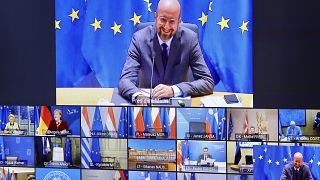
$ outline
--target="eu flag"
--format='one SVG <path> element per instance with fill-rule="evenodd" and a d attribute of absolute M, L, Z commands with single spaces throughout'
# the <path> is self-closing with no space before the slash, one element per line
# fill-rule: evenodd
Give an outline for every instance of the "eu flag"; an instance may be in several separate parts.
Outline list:
<path fill-rule="evenodd" d="M 153 125 L 151 112 L 151 108 L 149 107 L 144 107 L 143 110 L 143 117 L 145 129 L 145 132 L 150 132 L 151 129 L 152 131 Z"/>
<path fill-rule="evenodd" d="M 34 121 L 36 129 L 38 126 L 39 128 L 40 118 L 40 107 L 38 106 L 34 106 L 34 114 L 33 118 L 34 116 Z"/>
<path fill-rule="evenodd" d="M 0 136 L 0 161 L 5 161 L 5 152 L 4 143 L 3 136 Z"/>
<path fill-rule="evenodd" d="M 218 116 L 218 140 L 226 140 L 226 133 L 227 135 L 226 131 L 227 129 L 226 114 L 226 109 L 224 108 L 217 108 Z"/>
<path fill-rule="evenodd" d="M 231 136 L 233 132 L 233 125 L 232 116 L 230 112 L 229 121 L 228 134 L 228 140 L 232 139 L 231 138 Z"/>
<path fill-rule="evenodd" d="M 9 106 L 3 105 L 1 111 L 2 109 L 1 126 L 1 130 L 4 130 L 6 125 L 9 121 L 8 119 L 9 113 Z"/>
<path fill-rule="evenodd" d="M 99 0 L 95 0 L 93 1 L 87 1 L 86 5 L 87 5 L 83 38 L 82 45 L 82 52 L 84 57 L 94 73 L 97 80 L 102 87 L 117 87 L 122 68 L 127 55 L 127 51 L 133 32 L 135 32 L 135 27 L 139 22 L 153 21 L 153 12 L 148 11 L 148 3 L 142 0 L 136 1 L 129 1 L 123 0 L 119 1 Z"/>
<path fill-rule="evenodd" d="M 91 153 L 91 159 L 93 163 L 100 162 L 101 162 L 100 144 L 99 139 L 100 138 L 92 138 Z M 96 107 L 95 111 L 94 118 L 92 126 L 92 131 L 102 131 L 103 129 L 103 127 L 100 112 L 99 107 Z"/>
<path fill-rule="evenodd" d="M 118 137 L 123 138 L 127 137 L 127 128 L 126 124 L 127 126 L 126 113 L 126 108 L 124 107 L 122 107 L 120 114 L 118 129 Z"/>
<path fill-rule="evenodd" d="M 82 80 L 92 71 L 86 60 L 83 55 L 81 47 L 83 40 L 83 30 L 85 26 L 86 4 L 84 0 L 70 0 L 66 1 L 62 0 L 56 0 L 55 3 L 56 11 L 55 15 L 56 17 L 55 21 L 56 35 L 56 84 L 57 87 L 75 87 L 79 86 Z"/>
<path fill-rule="evenodd" d="M 103 130 L 103 126 L 101 116 L 99 107 L 96 107 L 95 109 L 94 118 L 92 124 L 92 131 L 101 131 Z"/>
<path fill-rule="evenodd" d="M 71 165 L 71 145 L 70 138 L 68 137 L 66 138 L 65 151 L 65 161 L 70 163 Z"/>
<path fill-rule="evenodd" d="M 171 128 L 170 125 L 170 121 L 167 109 L 168 108 L 162 107 L 160 109 L 160 117 L 162 124 L 163 128 L 162 126 L 163 132 L 167 133 L 166 134 L 166 137 L 169 137 Z"/>
<path fill-rule="evenodd" d="M 199 34 L 202 41 L 203 52 L 206 59 L 207 64 L 212 67 L 211 72 L 213 71 L 215 83 L 221 82 L 226 91 L 236 92 L 251 93 L 253 92 L 252 65 L 252 28 L 251 30 L 252 17 L 251 8 L 252 4 L 251 0 L 226 0 L 222 1 L 211 1 L 213 2 L 211 6 L 212 12 L 210 9 L 202 10 L 204 13 L 202 22 L 203 34 Z"/>
<path fill-rule="evenodd" d="M 189 160 L 190 156 L 189 147 L 189 145 L 188 141 L 181 141 L 182 158 L 182 164 L 184 164 L 185 160 Z"/>
<path fill-rule="evenodd" d="M 234 163 L 236 165 L 238 165 L 242 157 L 241 152 L 240 146 L 238 140 L 236 143 L 236 150 L 235 154 Z"/>
<path fill-rule="evenodd" d="M 134 113 L 133 107 L 128 107 L 128 129 L 129 137 L 134 137 L 136 132 L 135 124 Z"/>

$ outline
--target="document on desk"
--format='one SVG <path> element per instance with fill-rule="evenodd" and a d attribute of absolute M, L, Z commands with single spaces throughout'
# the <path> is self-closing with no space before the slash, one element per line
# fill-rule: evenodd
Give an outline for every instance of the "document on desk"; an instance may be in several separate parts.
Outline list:
<path fill-rule="evenodd" d="M 240 101 L 237 103 L 227 104 L 224 98 L 224 96 L 207 96 L 200 98 L 200 100 L 202 103 L 204 107 L 242 107 L 242 102 Z"/>

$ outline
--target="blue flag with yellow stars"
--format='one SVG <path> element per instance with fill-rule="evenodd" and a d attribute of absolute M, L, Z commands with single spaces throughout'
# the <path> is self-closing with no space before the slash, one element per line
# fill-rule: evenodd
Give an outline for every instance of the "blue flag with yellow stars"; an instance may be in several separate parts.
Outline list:
<path fill-rule="evenodd" d="M 57 68 L 57 87 L 117 87 L 119 79 L 127 54 L 132 35 L 136 30 L 137 24 L 145 22 L 153 22 L 158 0 L 137 0 L 133 1 L 121 0 L 117 1 L 101 0 L 81 0 L 83 1 L 71 0 L 66 2 L 62 0 L 56 0 L 56 8 Z M 195 24 L 198 26 L 198 33 L 200 45 L 206 62 L 213 78 L 215 81 L 215 90 L 233 92 L 252 93 L 253 89 L 252 72 L 252 0 L 190 0 L 186 1 L 180 1 L 181 7 L 181 17 L 183 22 Z"/>
<path fill-rule="evenodd" d="M 254 146 L 253 150 L 254 164 L 254 179 L 277 180 L 281 177 L 284 166 L 287 164 L 293 163 L 295 153 L 300 152 L 303 156 L 304 164 L 308 165 L 310 169 L 312 176 L 317 180 L 319 179 L 320 169 L 320 159 L 319 161 L 320 153 L 320 147 L 316 146 L 269 146 L 264 145 L 260 146 Z"/>
<path fill-rule="evenodd" d="M 56 87 L 76 87 L 82 80 L 85 77 L 92 71 L 83 55 L 81 48 L 82 43 L 83 39 L 83 30 L 85 26 L 86 6 L 86 2 L 83 0 L 70 0 L 66 1 L 62 0 L 55 0 L 56 12 L 55 26 L 56 32 Z"/>

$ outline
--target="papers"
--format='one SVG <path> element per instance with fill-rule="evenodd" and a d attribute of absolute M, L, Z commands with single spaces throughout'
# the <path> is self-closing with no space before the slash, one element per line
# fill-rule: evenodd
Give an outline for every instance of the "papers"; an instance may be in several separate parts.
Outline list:
<path fill-rule="evenodd" d="M 239 101 L 239 103 L 237 103 L 227 104 L 224 98 L 224 96 L 206 96 L 202 98 L 200 98 L 200 100 L 202 103 L 204 107 L 242 107 L 242 102 L 240 97 L 238 95 L 237 97 Z"/>
<path fill-rule="evenodd" d="M 209 164 L 213 164 L 215 161 L 215 159 L 207 158 L 207 160 L 205 160 L 201 159 L 200 165 L 207 165 L 209 162 Z"/>

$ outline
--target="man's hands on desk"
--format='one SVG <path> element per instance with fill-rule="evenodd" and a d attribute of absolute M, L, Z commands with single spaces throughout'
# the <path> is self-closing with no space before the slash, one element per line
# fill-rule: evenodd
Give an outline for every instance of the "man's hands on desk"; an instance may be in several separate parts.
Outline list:
<path fill-rule="evenodd" d="M 161 84 L 159 84 L 153 89 L 152 96 L 153 99 L 158 99 L 169 98 L 173 97 L 174 93 L 172 87 L 167 85 Z M 141 94 L 136 97 L 135 102 L 138 105 L 144 105 L 142 106 L 150 105 L 150 97 L 146 96 L 142 94 Z"/>

